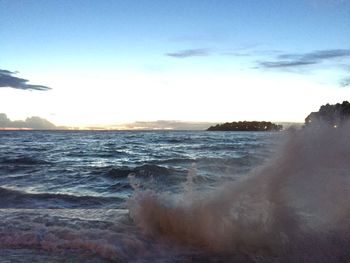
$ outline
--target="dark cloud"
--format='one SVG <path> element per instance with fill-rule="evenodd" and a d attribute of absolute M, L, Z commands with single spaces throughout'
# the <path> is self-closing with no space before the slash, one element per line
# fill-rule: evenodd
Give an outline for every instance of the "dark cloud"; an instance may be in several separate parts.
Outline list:
<path fill-rule="evenodd" d="M 274 68 L 299 67 L 313 65 L 328 61 L 333 61 L 336 59 L 346 58 L 350 58 L 350 49 L 334 49 L 330 50 L 319 50 L 307 53 L 297 54 L 281 54 L 277 56 L 275 60 L 269 61 L 260 61 L 259 66 L 263 68 Z"/>
<path fill-rule="evenodd" d="M 339 68 L 344 71 L 349 71 L 346 69 L 350 68 L 350 49 L 331 49 L 329 50 L 317 50 L 312 52 L 297 54 L 286 53 L 275 56 L 275 58 L 267 61 L 259 61 L 256 68 L 275 69 L 286 70 L 290 70 L 301 73 L 303 72 L 307 72 L 306 69 L 309 68 L 313 69 L 312 66 L 317 65 L 323 63 L 327 63 L 327 66 L 334 68 Z M 345 77 L 339 81 L 341 87 L 350 87 L 350 77 Z"/>
<path fill-rule="evenodd" d="M 181 50 L 176 52 L 170 53 L 166 53 L 165 55 L 170 57 L 179 58 L 187 58 L 192 57 L 205 56 L 209 56 L 210 54 L 209 50 L 205 49 L 188 49 L 186 50 Z"/>
<path fill-rule="evenodd" d="M 45 119 L 35 116 L 28 118 L 24 121 L 20 120 L 12 121 L 8 118 L 6 114 L 2 113 L 0 113 L 0 128 L 16 128 L 20 129 L 22 128 L 40 130 L 46 130 L 57 129 L 57 127 L 52 123 Z"/>
<path fill-rule="evenodd" d="M 3 87 L 26 90 L 43 90 L 41 91 L 49 90 L 50 88 L 46 86 L 29 84 L 27 83 L 29 80 L 12 76 L 15 74 L 17 74 L 17 72 L 13 72 L 6 70 L 4 70 L 0 69 L 0 88 Z"/>
<path fill-rule="evenodd" d="M 283 59 L 287 59 L 306 60 L 310 60 L 317 61 L 321 62 L 322 60 L 329 59 L 344 57 L 349 57 L 350 55 L 350 50 L 346 49 L 334 49 L 332 50 L 320 50 L 302 54 L 283 54 L 278 56 L 278 58 Z"/>
<path fill-rule="evenodd" d="M 274 62 L 268 61 L 263 61 L 265 62 L 260 62 L 260 66 L 266 68 L 281 68 L 296 67 L 309 65 L 316 64 L 318 63 L 315 61 L 272 61 Z"/>

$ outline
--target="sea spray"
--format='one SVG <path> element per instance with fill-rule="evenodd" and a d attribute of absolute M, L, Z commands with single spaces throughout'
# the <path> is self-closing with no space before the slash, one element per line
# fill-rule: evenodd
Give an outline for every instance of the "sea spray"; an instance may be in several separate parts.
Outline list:
<path fill-rule="evenodd" d="M 275 156 L 262 166 L 256 168 L 242 180 L 223 185 L 210 192 L 203 193 L 199 191 L 184 194 L 182 198 L 149 190 L 135 192 L 128 202 L 131 218 L 142 231 L 157 238 L 163 237 L 213 253 L 219 253 L 232 256 L 242 254 L 254 261 L 323 262 L 345 261 L 350 259 L 350 144 L 350 124 L 346 123 L 339 127 L 335 128 L 320 124 L 289 132 L 285 142 Z"/>

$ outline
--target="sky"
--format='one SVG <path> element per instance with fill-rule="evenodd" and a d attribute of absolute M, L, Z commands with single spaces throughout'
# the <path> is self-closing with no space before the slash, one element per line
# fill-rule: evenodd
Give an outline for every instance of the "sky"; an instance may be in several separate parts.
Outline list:
<path fill-rule="evenodd" d="M 72 126 L 111 125 L 123 123 L 165 120 L 212 122 L 255 120 L 301 122 L 312 111 L 317 111 L 321 105 L 350 99 L 350 0 L 293 0 L 287 1 L 261 0 L 130 0 L 126 1 L 112 0 L 97 1 L 87 0 L 0 0 L 0 113 L 4 113 L 12 120 L 23 120 L 31 116 L 38 116 L 49 120 L 58 125 Z"/>

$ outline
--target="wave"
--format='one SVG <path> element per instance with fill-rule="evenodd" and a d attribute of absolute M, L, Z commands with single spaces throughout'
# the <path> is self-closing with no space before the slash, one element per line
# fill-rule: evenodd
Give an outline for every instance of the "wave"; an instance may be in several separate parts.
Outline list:
<path fill-rule="evenodd" d="M 105 176 L 109 178 L 116 179 L 121 179 L 126 178 L 130 175 L 134 175 L 138 177 L 144 177 L 146 178 L 155 176 L 156 177 L 166 177 L 172 175 L 186 175 L 186 171 L 184 170 L 171 168 L 157 165 L 153 164 L 146 164 L 141 166 L 137 166 L 133 168 L 129 167 L 114 167 L 112 166 L 99 168 L 95 168 L 92 173 Z"/>
<path fill-rule="evenodd" d="M 23 165 L 27 166 L 32 165 L 41 165 L 50 164 L 49 162 L 32 157 L 28 156 L 23 156 L 19 157 L 15 157 L 9 158 L 11 157 L 6 157 L 0 158 L 0 164 L 7 165 Z"/>
<path fill-rule="evenodd" d="M 194 162 L 195 162 L 196 159 L 194 158 L 167 158 L 169 159 L 156 160 L 155 162 L 163 164 L 190 164 Z"/>
<path fill-rule="evenodd" d="M 75 218 L 68 210 L 63 210 L 63 215 L 53 210 L 49 211 L 26 210 L 20 210 L 6 211 L 1 212 L 0 241 L 0 247 L 11 248 L 31 248 L 42 249 L 53 252 L 61 252 L 68 249 L 83 250 L 92 252 L 108 258 L 118 258 L 118 247 L 109 243 L 110 239 L 114 237 L 117 242 L 117 237 L 123 238 L 122 233 L 111 233 L 110 228 L 117 230 L 113 223 L 107 221 L 91 220 L 83 220 L 79 218 Z M 79 213 L 104 213 L 104 210 L 83 210 Z"/>
<path fill-rule="evenodd" d="M 140 233 L 131 222 L 125 210 L 105 209 L 78 209 L 73 211 L 72 209 L 43 209 L 39 210 L 25 209 L 19 209 L 15 210 L 0 210 L 0 253 L 4 249 L 10 250 L 17 249 L 17 253 L 24 250 L 29 250 L 31 259 L 35 258 L 34 249 L 46 251 L 51 254 L 43 254 L 52 262 L 101 262 L 101 259 L 106 259 L 113 262 L 178 262 L 183 256 L 191 253 L 191 251 L 165 241 L 156 241 Z M 87 255 L 96 260 L 86 261 Z M 55 261 L 56 255 L 61 255 L 60 260 Z M 6 256 L 0 254 L 0 259 Z M 44 258 L 42 254 L 37 258 Z"/>
<path fill-rule="evenodd" d="M 115 208 L 121 205 L 122 199 L 115 197 L 108 197 L 86 196 L 77 196 L 65 194 L 41 193 L 29 193 L 21 191 L 13 190 L 0 187 L 0 208 L 82 208 L 111 207 Z"/>
<path fill-rule="evenodd" d="M 135 192 L 128 202 L 131 217 L 139 229 L 157 239 L 164 238 L 199 248 L 204 251 L 233 257 L 240 255 L 246 257 L 242 262 L 342 262 L 350 260 L 350 203 L 350 173 L 350 123 L 336 129 L 327 127 L 309 127 L 296 131 L 290 131 L 287 140 L 272 159 L 249 173 L 244 179 L 221 186 L 209 193 L 194 191 L 192 178 L 196 175 L 190 174 L 187 191 L 182 198 L 149 190 Z"/>

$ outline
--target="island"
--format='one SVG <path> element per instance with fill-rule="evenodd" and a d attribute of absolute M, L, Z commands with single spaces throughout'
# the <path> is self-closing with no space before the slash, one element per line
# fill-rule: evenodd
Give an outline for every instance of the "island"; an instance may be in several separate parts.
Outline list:
<path fill-rule="evenodd" d="M 209 127 L 206 131 L 279 131 L 283 129 L 283 125 L 278 125 L 271 122 L 263 121 L 240 121 L 238 122 L 233 122 L 229 123 L 229 122 L 222 124 L 218 124 L 214 126 Z"/>

